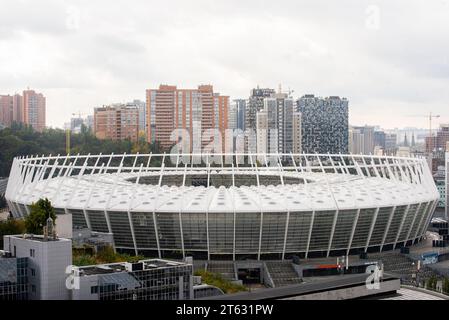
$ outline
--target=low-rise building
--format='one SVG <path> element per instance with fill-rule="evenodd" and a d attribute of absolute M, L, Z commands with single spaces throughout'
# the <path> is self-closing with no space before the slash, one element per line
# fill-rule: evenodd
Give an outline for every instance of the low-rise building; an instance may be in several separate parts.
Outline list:
<path fill-rule="evenodd" d="M 72 271 L 73 281 L 73 289 L 71 292 L 73 300 L 186 300 L 194 298 L 193 289 L 193 268 L 192 264 L 181 262 L 170 261 L 161 259 L 150 259 L 148 260 L 142 260 L 135 263 L 117 263 L 79 267 L 74 267 Z"/>
<path fill-rule="evenodd" d="M 4 251 L 8 252 L 8 257 L 17 259 L 17 264 L 21 273 L 26 264 L 27 289 L 28 293 L 27 298 L 31 300 L 65 300 L 69 299 L 69 291 L 66 286 L 66 280 L 67 276 L 66 271 L 68 266 L 72 265 L 72 243 L 69 239 L 35 235 L 9 235 L 4 237 Z M 0 274 L 9 271 L 0 265 Z M 20 285 L 25 285 L 25 283 L 20 282 Z M 28 262 L 24 262 L 25 257 Z"/>

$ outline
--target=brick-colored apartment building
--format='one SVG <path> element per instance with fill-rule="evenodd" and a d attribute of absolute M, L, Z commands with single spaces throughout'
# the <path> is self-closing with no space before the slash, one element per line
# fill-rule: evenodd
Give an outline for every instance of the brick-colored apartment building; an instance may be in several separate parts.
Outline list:
<path fill-rule="evenodd" d="M 192 148 L 193 131 L 197 130 L 202 133 L 208 129 L 219 129 L 224 140 L 225 131 L 228 127 L 229 96 L 222 96 L 214 92 L 212 85 L 201 85 L 196 89 L 179 89 L 175 86 L 171 85 L 160 85 L 158 89 L 150 89 L 146 90 L 147 117 L 147 137 L 149 142 L 158 141 L 162 149 L 167 151 L 177 142 L 171 140 L 172 131 L 176 129 L 185 129 L 190 135 L 190 144 Z M 201 142 L 201 147 L 206 145 L 211 142 L 204 138 Z"/>
<path fill-rule="evenodd" d="M 46 127 L 46 99 L 41 93 L 37 93 L 33 90 L 25 90 L 22 95 L 18 94 L 12 95 L 0 95 L 0 123 L 8 127 L 14 122 L 22 123 L 30 125 L 37 131 L 41 132 Z"/>
<path fill-rule="evenodd" d="M 122 105 L 118 106 L 106 106 L 94 109 L 94 132 L 97 138 L 101 139 L 122 140 L 129 139 L 137 142 L 139 129 L 139 112 L 138 108 Z"/>

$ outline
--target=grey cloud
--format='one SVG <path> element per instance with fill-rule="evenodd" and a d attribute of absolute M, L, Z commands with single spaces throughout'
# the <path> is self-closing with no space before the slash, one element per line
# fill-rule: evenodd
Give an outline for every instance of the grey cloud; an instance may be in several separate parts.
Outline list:
<path fill-rule="evenodd" d="M 212 83 L 217 90 L 234 98 L 247 97 L 250 89 L 257 85 L 275 87 L 280 83 L 295 90 L 295 95 L 310 93 L 345 96 L 350 99 L 351 120 L 358 123 L 369 121 L 366 115 L 372 112 L 372 123 L 391 127 L 395 124 L 420 125 L 420 120 L 407 118 L 406 113 L 422 113 L 423 109 L 441 111 L 449 96 L 447 89 L 449 72 L 448 62 L 449 42 L 448 1 L 434 1 L 428 4 L 418 0 L 406 1 L 371 0 L 315 1 L 250 1 L 225 0 L 172 1 L 165 3 L 150 1 L 69 1 L 45 0 L 37 2 L 23 0 L 2 2 L 2 11 L 9 13 L 7 18 L 0 21 L 0 92 L 15 92 L 29 85 L 46 93 L 49 109 L 59 109 L 49 115 L 50 124 L 61 126 L 76 109 L 88 114 L 95 105 L 136 98 L 144 99 L 145 89 L 163 83 L 177 84 L 182 87 L 193 87 L 200 83 Z M 368 6 L 379 8 L 379 28 L 367 28 Z M 387 111 L 389 116 L 381 117 Z"/>

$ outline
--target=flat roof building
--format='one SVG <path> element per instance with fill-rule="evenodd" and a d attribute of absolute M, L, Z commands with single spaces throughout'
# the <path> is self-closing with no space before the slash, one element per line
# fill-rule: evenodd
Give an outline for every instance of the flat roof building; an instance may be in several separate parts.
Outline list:
<path fill-rule="evenodd" d="M 139 130 L 139 109 L 134 106 L 117 105 L 115 106 L 107 106 L 99 108 L 95 108 L 94 115 L 94 133 L 98 139 L 124 140 L 129 139 L 137 142 Z"/>
<path fill-rule="evenodd" d="M 72 292 L 72 300 L 184 300 L 193 299 L 193 265 L 183 262 L 179 262 L 160 259 L 151 259 L 147 260 L 141 260 L 135 263 L 130 263 L 126 262 L 77 267 L 73 267 L 72 274 L 74 281 L 74 286 Z"/>
<path fill-rule="evenodd" d="M 69 291 L 66 286 L 66 280 L 67 276 L 66 271 L 67 267 L 72 264 L 72 243 L 70 239 L 46 237 L 38 235 L 9 235 L 4 237 L 4 250 L 10 253 L 12 257 L 18 258 L 27 258 L 27 271 L 28 299 L 33 300 L 65 300 L 69 299 Z"/>

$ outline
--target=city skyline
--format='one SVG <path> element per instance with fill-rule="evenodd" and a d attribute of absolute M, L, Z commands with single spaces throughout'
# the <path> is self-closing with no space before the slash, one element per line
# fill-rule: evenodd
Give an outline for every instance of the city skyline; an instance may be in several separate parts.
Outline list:
<path fill-rule="evenodd" d="M 0 87 L 2 92 L 13 93 L 29 86 L 47 96 L 48 125 L 61 128 L 73 112 L 88 113 L 95 107 L 122 101 L 145 100 L 145 88 L 155 87 L 161 83 L 194 89 L 197 84 L 211 84 L 221 93 L 235 99 L 247 97 L 250 90 L 255 86 L 276 88 L 280 82 L 286 91 L 292 88 L 295 99 L 307 93 L 322 96 L 336 95 L 350 99 L 350 123 L 361 125 L 379 125 L 388 129 L 403 126 L 427 127 L 426 115 L 430 111 L 441 114 L 440 122 L 449 122 L 449 114 L 445 114 L 449 65 L 446 55 L 446 42 L 437 40 L 447 38 L 447 14 L 449 7 L 447 0 L 426 4 L 415 1 L 404 3 L 352 1 L 337 4 L 321 3 L 290 2 L 268 3 L 248 2 L 244 4 L 230 1 L 211 4 L 203 1 L 186 4 L 178 1 L 168 6 L 150 6 L 144 2 L 133 2 L 133 6 L 125 6 L 121 3 L 107 4 L 99 1 L 94 3 L 54 2 L 46 1 L 37 9 L 29 1 L 5 2 L 2 8 L 11 13 L 0 22 Z"/>

